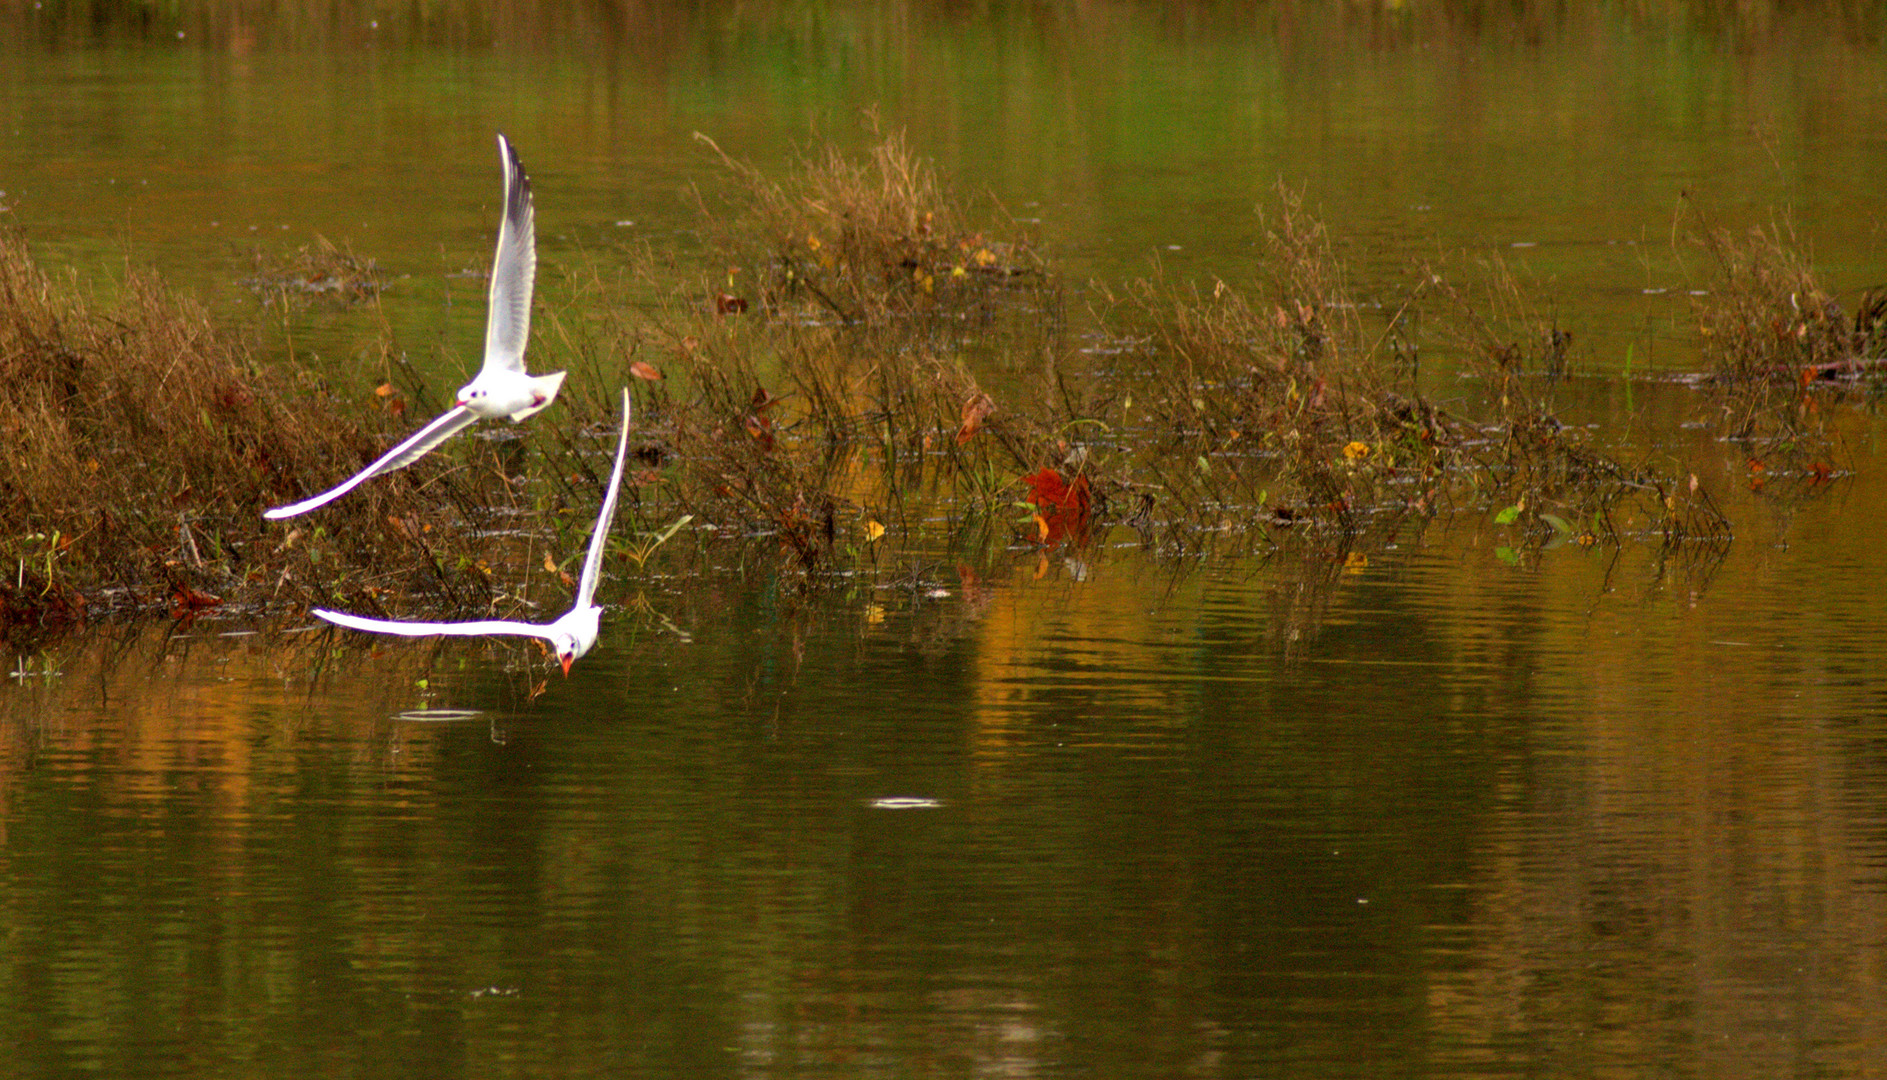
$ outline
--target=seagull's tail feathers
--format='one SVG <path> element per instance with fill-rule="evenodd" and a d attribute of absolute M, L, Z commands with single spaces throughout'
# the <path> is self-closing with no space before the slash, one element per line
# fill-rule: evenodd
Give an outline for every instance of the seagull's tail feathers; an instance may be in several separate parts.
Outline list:
<path fill-rule="evenodd" d="M 514 422 L 521 422 L 549 406 L 556 398 L 567 373 L 562 371 L 531 378 L 531 382 L 536 395 L 541 395 L 541 399 L 535 404 L 510 414 L 509 418 Z"/>

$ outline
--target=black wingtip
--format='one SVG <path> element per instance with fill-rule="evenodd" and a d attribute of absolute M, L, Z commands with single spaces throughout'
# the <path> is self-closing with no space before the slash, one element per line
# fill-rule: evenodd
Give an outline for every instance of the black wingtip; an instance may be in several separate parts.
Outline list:
<path fill-rule="evenodd" d="M 515 148 L 501 131 L 497 136 L 501 151 L 501 159 L 505 170 L 507 194 L 507 210 L 513 216 L 519 215 L 530 206 L 530 182 Z M 514 177 L 516 182 L 511 182 Z"/>

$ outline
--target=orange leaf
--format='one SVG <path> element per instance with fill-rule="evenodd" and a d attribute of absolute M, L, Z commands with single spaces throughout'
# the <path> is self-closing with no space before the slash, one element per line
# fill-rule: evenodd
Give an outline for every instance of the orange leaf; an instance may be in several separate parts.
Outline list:
<path fill-rule="evenodd" d="M 634 376 L 645 381 L 659 381 L 665 378 L 661 371 L 649 363 L 640 360 L 630 363 L 628 371 Z"/>
<path fill-rule="evenodd" d="M 995 412 L 995 403 L 986 393 L 978 392 L 969 398 L 964 404 L 961 411 L 962 424 L 957 435 L 958 445 L 966 444 L 980 429 L 984 421 Z"/>

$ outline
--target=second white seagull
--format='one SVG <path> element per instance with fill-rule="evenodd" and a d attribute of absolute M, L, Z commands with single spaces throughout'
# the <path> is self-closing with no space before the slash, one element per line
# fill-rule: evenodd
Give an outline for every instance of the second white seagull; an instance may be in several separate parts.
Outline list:
<path fill-rule="evenodd" d="M 490 285 L 486 340 L 482 367 L 475 379 L 459 389 L 454 407 L 393 448 L 356 475 L 328 491 L 296 503 L 266 511 L 263 516 L 271 520 L 292 517 L 325 505 L 372 477 L 410 465 L 456 433 L 479 420 L 506 417 L 518 423 L 547 407 L 556 397 L 566 373 L 530 376 L 525 369 L 524 354 L 528 339 L 536 260 L 532 201 L 529 181 L 510 142 L 500 133 L 498 140 L 504 171 L 504 205 Z"/>
<path fill-rule="evenodd" d="M 501 620 L 484 620 L 452 623 L 414 622 L 372 619 L 324 609 L 314 609 L 312 614 L 334 624 L 362 631 L 410 636 L 455 635 L 459 636 L 520 635 L 548 639 L 567 677 L 572 662 L 588 652 L 598 639 L 602 609 L 593 602 L 609 533 L 611 529 L 626 458 L 631 406 L 628 389 L 623 390 L 623 420 L 612 473 L 591 537 L 572 608 L 552 623 L 540 624 Z"/>

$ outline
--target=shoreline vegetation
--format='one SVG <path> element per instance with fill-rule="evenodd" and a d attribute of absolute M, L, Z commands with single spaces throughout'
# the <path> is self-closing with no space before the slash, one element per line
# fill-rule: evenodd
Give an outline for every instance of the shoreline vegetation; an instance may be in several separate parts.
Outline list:
<path fill-rule="evenodd" d="M 380 618 L 523 616 L 560 605 L 603 485 L 617 387 L 632 386 L 637 412 L 611 574 L 763 567 L 809 590 L 908 572 L 907 551 L 969 579 L 979 559 L 1127 544 L 1176 563 L 1210 554 L 1295 555 L 1340 573 L 1412 528 L 1459 515 L 1491 516 L 1524 552 L 1571 543 L 1603 550 L 1648 548 L 1660 562 L 1707 575 L 1728 550 L 1736 530 L 1700 473 L 1662 451 L 1628 459 L 1555 416 L 1554 391 L 1568 373 L 1573 337 L 1498 263 L 1464 276 L 1425 266 L 1399 301 L 1376 313 L 1356 304 L 1327 233 L 1286 187 L 1262 210 L 1263 250 L 1248 278 L 1083 286 L 1106 347 L 1075 349 L 1069 329 L 1070 286 L 1027 235 L 1001 221 L 977 221 L 896 134 L 857 156 L 815 146 L 782 178 L 769 177 L 700 137 L 726 182 L 696 193 L 717 262 L 693 280 L 651 262 L 625 270 L 669 298 L 654 310 L 614 302 L 600 277 L 578 282 L 567 305 L 540 305 L 532 365 L 572 372 L 559 405 L 523 429 L 502 424 L 291 523 L 265 523 L 260 512 L 343 480 L 434 410 L 433 392 L 383 342 L 381 378 L 333 380 L 261 352 L 258 327 L 225 326 L 148 274 L 132 273 L 106 304 L 82 281 L 38 267 L 19 228 L 0 235 L 0 627 L 18 636 L 118 613 L 282 615 L 321 605 Z M 1727 236 L 1693 211 L 1681 225 L 1716 268 L 1716 286 L 1696 302 L 1703 370 L 1693 376 L 1693 416 L 1746 458 L 1751 482 L 1818 490 L 1845 470 L 1831 420 L 1844 400 L 1874 401 L 1887 342 L 1887 298 L 1865 295 L 1844 311 L 1781 232 Z M 375 264 L 321 243 L 257 269 L 261 288 L 374 302 Z M 1420 390 L 1420 365 L 1439 354 L 1465 374 L 1446 407 Z"/>

